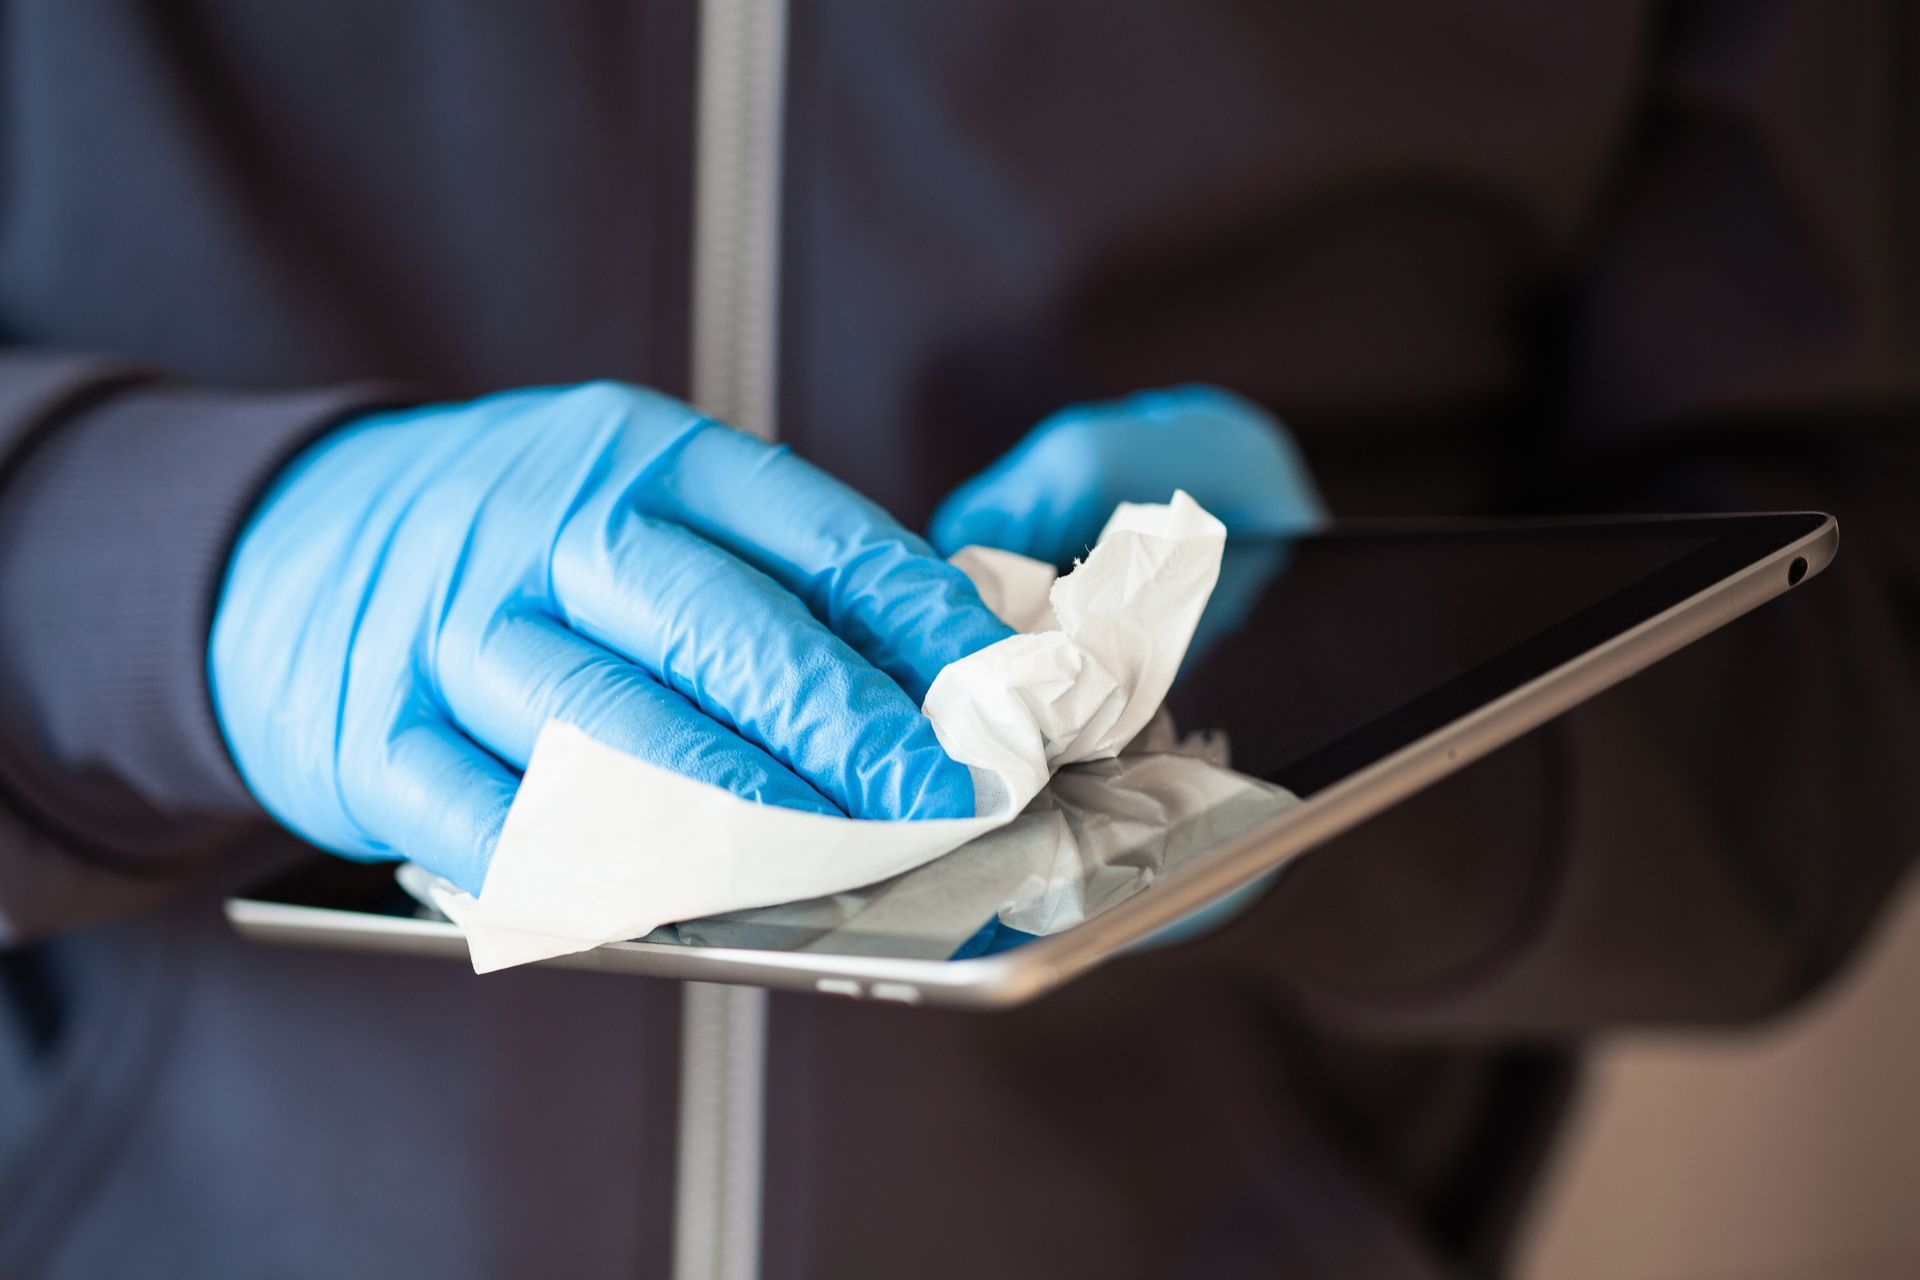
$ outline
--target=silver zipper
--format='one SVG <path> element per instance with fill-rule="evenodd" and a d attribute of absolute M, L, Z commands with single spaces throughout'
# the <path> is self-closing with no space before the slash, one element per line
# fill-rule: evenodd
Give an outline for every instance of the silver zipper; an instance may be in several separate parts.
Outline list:
<path fill-rule="evenodd" d="M 787 11 L 785 0 L 702 0 L 696 134 L 692 340 L 694 401 L 708 414 L 768 440 L 776 435 L 781 165 Z"/>
<path fill-rule="evenodd" d="M 692 309 L 692 400 L 709 415 L 771 441 L 777 433 L 780 194 L 787 16 L 785 0 L 702 0 L 697 94 Z M 753 1280 L 759 1274 L 768 996 L 764 989 L 687 982 L 682 988 L 682 1038 L 673 1274 L 676 1280 Z"/>
<path fill-rule="evenodd" d="M 765 989 L 689 982 L 682 985 L 682 1034 L 673 1272 L 674 1280 L 757 1280 L 760 1255 L 763 1123 L 768 997 Z"/>

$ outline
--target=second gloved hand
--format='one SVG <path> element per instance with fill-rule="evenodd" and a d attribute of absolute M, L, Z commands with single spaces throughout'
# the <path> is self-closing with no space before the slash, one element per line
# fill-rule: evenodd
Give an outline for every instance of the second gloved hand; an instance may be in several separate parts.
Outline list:
<path fill-rule="evenodd" d="M 258 508 L 237 544 L 215 616 L 208 666 L 217 716 L 245 782 L 270 812 L 305 838 L 348 857 L 406 857 L 478 894 L 500 826 L 541 726 L 557 717 L 637 757 L 767 803 L 867 818 L 963 817 L 974 813 L 970 775 L 943 753 L 918 704 L 942 666 L 1009 634 L 962 577 L 877 507 L 787 452 L 721 426 L 671 398 L 619 384 L 591 384 L 369 416 L 347 424 L 294 461 Z"/>
<path fill-rule="evenodd" d="M 1284 427 L 1254 404 L 1215 387 L 1186 386 L 1069 408 L 1046 419 L 992 466 L 954 491 L 934 513 L 929 536 L 944 555 L 970 544 L 998 547 L 1064 567 L 1089 549 L 1120 502 L 1167 502 L 1174 489 L 1183 489 L 1227 526 L 1228 540 L 1219 583 L 1188 654 L 1191 661 L 1237 624 L 1286 560 L 1289 541 L 1322 525 L 1327 515 L 1303 459 Z"/>
<path fill-rule="evenodd" d="M 1298 449 L 1280 422 L 1244 399 L 1212 387 L 1190 386 L 1139 393 L 1119 400 L 1069 408 L 1043 421 L 1001 459 L 950 495 L 932 517 L 931 538 L 944 554 L 969 544 L 995 546 L 1063 566 L 1089 549 L 1119 502 L 1165 502 L 1175 488 L 1185 490 L 1226 525 L 1228 536 L 1219 581 L 1188 650 L 1188 662 L 1198 660 L 1239 624 L 1287 560 L 1291 540 L 1323 524 L 1326 511 Z M 1148 950 L 1200 937 L 1244 912 L 1271 884 L 1271 875 L 1171 924 L 1136 946 Z"/>
<path fill-rule="evenodd" d="M 1138 393 L 1119 400 L 1075 406 L 1048 417 L 989 468 L 955 490 L 940 506 L 930 523 L 930 538 L 943 555 L 970 544 L 999 547 L 1064 567 L 1091 547 L 1117 503 L 1167 501 L 1175 488 L 1185 490 L 1243 540 L 1285 538 L 1306 533 L 1325 519 L 1324 507 L 1293 441 L 1278 421 L 1248 401 L 1215 387 L 1186 386 Z"/>

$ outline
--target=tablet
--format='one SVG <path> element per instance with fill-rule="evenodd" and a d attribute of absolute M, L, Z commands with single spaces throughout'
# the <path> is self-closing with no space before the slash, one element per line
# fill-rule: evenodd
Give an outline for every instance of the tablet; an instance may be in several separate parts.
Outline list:
<path fill-rule="evenodd" d="M 1280 873 L 1290 860 L 1823 570 L 1836 551 L 1837 523 L 1810 513 L 1508 522 L 1352 523 L 1288 543 L 1230 538 L 1220 585 L 1164 716 L 1120 759 L 1067 769 L 1017 822 L 906 875 L 847 895 L 664 927 L 647 937 L 545 962 L 572 968 L 805 991 L 908 1004 L 995 1008 L 1028 1000 Z M 419 902 L 391 866 L 317 857 L 311 866 L 226 905 L 239 932 L 261 941 L 466 959 L 460 931 Z"/>

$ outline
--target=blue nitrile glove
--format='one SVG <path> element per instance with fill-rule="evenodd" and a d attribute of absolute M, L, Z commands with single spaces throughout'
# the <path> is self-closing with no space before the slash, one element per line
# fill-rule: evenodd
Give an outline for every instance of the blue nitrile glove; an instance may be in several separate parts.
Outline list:
<path fill-rule="evenodd" d="M 683 403 L 639 388 L 600 383 L 369 415 L 337 429 L 286 468 L 239 538 L 218 605 L 208 659 L 216 714 L 246 784 L 272 814 L 310 841 L 353 858 L 408 858 L 478 893 L 503 819 L 540 727 L 556 717 L 646 760 L 770 804 L 871 818 L 971 817 L 975 805 L 968 771 L 945 756 L 918 705 L 941 667 L 1008 634 L 964 578 L 877 507 L 788 452 L 711 422 Z"/>
<path fill-rule="evenodd" d="M 1166 502 L 1180 488 L 1223 522 L 1229 534 L 1220 577 L 1189 652 L 1201 654 L 1239 622 L 1286 559 L 1287 541 L 1323 524 L 1327 514 L 1301 455 L 1284 426 L 1257 406 L 1231 393 L 1205 385 L 1142 392 L 1115 401 L 1071 407 L 1047 418 L 993 465 L 955 490 L 939 507 L 930 523 L 930 540 L 945 555 L 969 544 L 989 545 L 1064 566 L 1087 552 L 1118 502 Z"/>
<path fill-rule="evenodd" d="M 1300 453 L 1281 423 L 1252 403 L 1216 387 L 1185 386 L 1141 392 L 1113 401 L 1074 406 L 1049 416 L 989 468 L 957 488 L 939 507 L 930 524 L 931 541 L 945 555 L 971 543 L 1002 548 L 1063 566 L 1086 553 L 1119 502 L 1167 502 L 1175 488 L 1184 489 L 1233 533 L 1278 537 L 1299 536 L 1324 520 L 1324 509 Z"/>
<path fill-rule="evenodd" d="M 1218 584 L 1196 631 L 1188 658 L 1198 657 L 1240 622 L 1287 559 L 1287 541 L 1322 525 L 1327 514 L 1301 455 L 1284 426 L 1257 406 L 1231 393 L 1202 385 L 1138 393 L 1116 401 L 1071 407 L 1044 420 L 995 464 L 957 489 L 938 508 L 931 523 L 930 539 L 946 555 L 969 543 L 994 546 L 1064 566 L 1087 551 L 1119 502 L 1165 502 L 1181 488 L 1226 525 L 1228 536 Z M 1141 947 L 1164 946 L 1204 934 L 1242 912 L 1272 881 L 1267 877 L 1200 909 L 1143 940 Z M 1004 929 L 986 949 L 1013 945 Z"/>

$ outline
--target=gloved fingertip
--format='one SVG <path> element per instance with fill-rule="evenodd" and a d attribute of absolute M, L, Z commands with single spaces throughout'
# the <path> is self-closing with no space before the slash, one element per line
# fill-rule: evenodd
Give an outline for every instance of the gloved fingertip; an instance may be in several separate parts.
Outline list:
<path fill-rule="evenodd" d="M 834 817 L 847 817 L 842 808 L 804 784 L 788 785 L 783 784 L 776 787 L 743 790 L 737 787 L 727 788 L 754 802 L 779 808 Z"/>
<path fill-rule="evenodd" d="M 477 898 L 482 891 L 504 826 L 506 806 L 503 802 L 473 814 L 448 813 L 450 827 L 439 847 L 424 847 L 415 860 Z"/>
<path fill-rule="evenodd" d="M 970 502 L 969 485 L 966 489 L 958 490 L 941 503 L 929 521 L 927 539 L 941 557 L 950 557 L 961 548 L 978 542 L 973 530 L 976 508 Z"/>
<path fill-rule="evenodd" d="M 901 816 L 912 820 L 967 819 L 976 816 L 976 798 L 970 769 L 940 752 L 938 760 L 930 770 L 918 792 L 910 797 L 905 811 Z"/>

